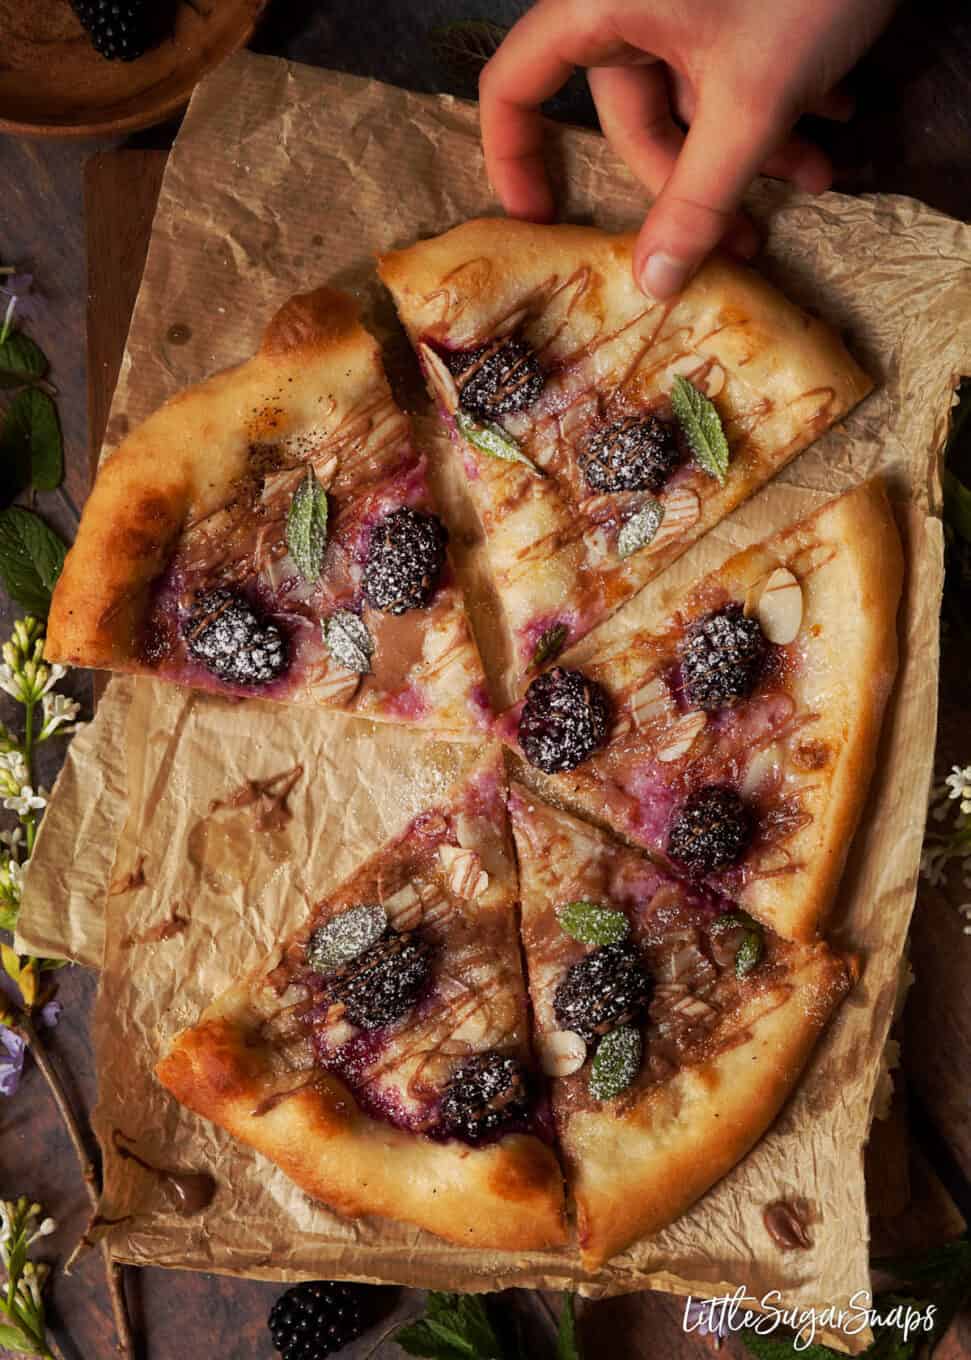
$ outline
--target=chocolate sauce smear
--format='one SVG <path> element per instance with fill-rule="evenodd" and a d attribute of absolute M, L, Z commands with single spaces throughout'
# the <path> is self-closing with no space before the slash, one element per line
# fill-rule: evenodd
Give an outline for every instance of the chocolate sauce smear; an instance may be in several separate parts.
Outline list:
<path fill-rule="evenodd" d="M 190 1216 L 200 1212 L 210 1204 L 216 1193 L 217 1185 L 213 1177 L 205 1172 L 176 1170 L 158 1167 L 140 1157 L 127 1145 L 135 1141 L 116 1128 L 112 1135 L 113 1146 L 122 1159 L 131 1160 L 155 1176 L 159 1183 L 174 1201 L 177 1212 L 184 1216 Z"/>
<path fill-rule="evenodd" d="M 811 1220 L 811 1211 L 807 1201 L 800 1199 L 790 1201 L 781 1199 L 770 1204 L 763 1210 L 763 1223 L 770 1236 L 778 1247 L 783 1250 L 807 1250 L 814 1245 L 808 1230 L 808 1224 Z"/>

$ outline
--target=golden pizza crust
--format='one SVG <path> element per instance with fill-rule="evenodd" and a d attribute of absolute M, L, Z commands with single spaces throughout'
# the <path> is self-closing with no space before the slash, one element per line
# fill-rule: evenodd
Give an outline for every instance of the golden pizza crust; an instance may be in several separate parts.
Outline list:
<path fill-rule="evenodd" d="M 562 1175 L 553 1150 L 533 1135 L 515 1132 L 475 1147 L 457 1139 L 437 1140 L 368 1112 L 339 1074 L 317 1063 L 304 1026 L 292 1018 L 304 995 L 287 961 L 301 963 L 312 928 L 358 902 L 381 902 L 387 909 L 419 910 L 420 927 L 435 947 L 438 1006 L 423 1004 L 389 1033 L 366 1088 L 379 1103 L 384 1091 L 394 1091 L 395 1108 L 404 1108 L 417 1074 L 439 1092 L 450 1073 L 469 1053 L 496 1050 L 528 1058 L 527 1008 L 515 918 L 516 872 L 503 803 L 502 755 L 493 745 L 450 800 L 426 812 L 317 906 L 312 916 L 247 982 L 233 987 L 205 1011 L 196 1025 L 176 1036 L 156 1070 L 161 1081 L 180 1102 L 268 1156 L 305 1191 L 345 1216 L 379 1215 L 413 1223 L 457 1244 L 511 1250 L 551 1247 L 565 1241 Z M 348 1027 L 339 1015 L 334 1021 L 315 1019 L 316 1042 L 327 1042 L 328 1025 Z M 465 887 L 461 886 L 462 852 L 475 855 Z M 401 1085 L 381 1086 L 398 1072 Z"/>
<path fill-rule="evenodd" d="M 382 506 L 396 475 L 423 487 L 425 469 L 413 450 L 409 421 L 394 404 L 381 364 L 379 345 L 358 321 L 356 303 L 344 293 L 325 287 L 291 299 L 270 321 L 256 356 L 177 395 L 133 431 L 101 467 L 55 591 L 48 626 L 46 656 L 64 663 L 143 673 L 219 689 L 221 681 L 183 674 L 144 645 L 147 621 L 160 580 L 174 557 L 193 537 L 222 569 L 221 553 L 234 551 L 234 537 L 252 525 L 252 543 L 239 550 L 246 581 L 258 578 L 272 591 L 276 586 L 266 549 L 283 536 L 286 505 L 306 462 L 330 464 L 331 519 L 339 523 L 346 507 L 373 494 Z M 399 620 L 371 612 L 380 636 L 371 674 L 362 679 L 330 658 L 317 629 L 298 629 L 299 659 L 279 687 L 270 686 L 260 697 L 339 708 L 378 721 L 405 722 L 439 733 L 470 735 L 482 727 L 483 676 L 459 590 L 447 574 L 427 607 Z M 263 489 L 252 512 L 238 492 L 253 481 L 253 450 L 281 449 L 282 470 L 263 473 Z M 392 639 L 388 665 L 381 660 L 380 629 Z"/>
<path fill-rule="evenodd" d="M 768 963 L 743 984 L 742 1003 L 725 1012 L 711 1031 L 701 1058 L 651 1085 L 633 1083 L 632 1092 L 601 1103 L 582 1096 L 589 1076 L 589 1061 L 578 1074 L 552 1080 L 553 1109 L 570 1188 L 577 1204 L 578 1232 L 584 1266 L 592 1270 L 640 1237 L 657 1232 L 680 1215 L 744 1156 L 770 1125 L 793 1087 L 818 1035 L 850 985 L 850 969 L 823 944 L 801 945 L 777 941 L 770 947 Z M 617 909 L 633 891 L 638 907 L 666 899 L 660 914 L 670 911 L 672 886 L 663 884 L 645 856 L 620 845 L 612 835 L 542 802 L 528 789 L 514 785 L 509 805 L 520 866 L 523 933 L 536 1025 L 540 1038 L 558 1027 L 551 997 L 568 964 L 587 951 L 564 938 L 554 913 L 557 903 L 588 897 Z"/>
<path fill-rule="evenodd" d="M 755 736 L 742 750 L 736 776 L 743 789 L 768 748 L 786 803 L 792 810 L 792 830 L 746 855 L 744 880 L 725 889 L 744 907 L 786 938 L 814 939 L 830 909 L 867 794 L 885 708 L 897 667 L 896 617 L 904 565 L 896 524 L 882 484 L 873 480 L 827 504 L 813 515 L 733 557 L 674 602 L 663 617 L 598 654 L 591 638 L 578 665 L 612 695 L 616 721 L 627 725 L 626 745 L 614 744 L 566 774 L 535 778 L 569 802 L 650 850 L 665 850 L 653 827 L 640 830 L 638 801 L 624 793 L 625 771 L 638 759 L 653 758 L 669 739 L 676 712 L 640 732 L 636 709 L 649 684 L 676 662 L 670 636 L 674 618 L 696 618 L 726 598 L 740 602 L 777 567 L 789 567 L 801 587 L 803 608 L 800 632 L 786 650 L 793 662 L 787 686 L 795 711 L 780 723 L 777 741 Z M 693 762 L 703 769 L 706 737 L 704 729 L 696 744 L 664 768 L 690 785 Z M 499 720 L 502 734 L 515 745 L 515 710 Z"/>
<path fill-rule="evenodd" d="M 464 349 L 517 327 L 540 355 L 548 373 L 547 390 L 522 416 L 506 417 L 503 423 L 541 467 L 553 461 L 554 474 L 541 479 L 525 468 L 465 449 L 476 465 L 468 486 L 486 532 L 491 564 L 522 668 L 528 666 L 540 630 L 552 620 L 566 625 L 571 644 L 622 604 L 866 395 L 872 385 L 833 331 L 792 304 L 750 269 L 717 255 L 708 261 L 678 298 L 664 305 L 645 298 L 634 282 L 631 265 L 634 234 L 614 236 L 594 228 L 489 219 L 468 222 L 438 237 L 382 257 L 378 267 L 413 341 Z M 665 399 L 675 372 L 688 377 L 713 394 L 734 454 L 724 486 L 695 466 L 682 468 L 658 496 L 669 512 L 668 527 L 655 543 L 622 560 L 615 547 L 616 519 L 634 508 L 571 483 L 566 471 L 585 428 Z"/>

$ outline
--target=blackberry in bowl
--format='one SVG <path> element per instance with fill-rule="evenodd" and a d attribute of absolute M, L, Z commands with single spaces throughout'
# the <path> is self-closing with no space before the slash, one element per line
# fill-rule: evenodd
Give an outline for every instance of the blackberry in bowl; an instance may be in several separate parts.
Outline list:
<path fill-rule="evenodd" d="M 452 1074 L 443 1098 L 441 1111 L 442 1127 L 446 1133 L 476 1142 L 526 1118 L 528 1111 L 528 1078 L 525 1068 L 514 1056 L 493 1051 L 473 1055 L 463 1062 Z"/>
<path fill-rule="evenodd" d="M 706 615 L 688 628 L 681 652 L 681 664 L 685 694 L 692 706 L 709 712 L 748 697 L 757 683 L 763 668 L 767 652 L 767 641 L 758 620 L 744 615 L 741 605 L 734 603 Z"/>
<path fill-rule="evenodd" d="M 667 850 L 669 856 L 695 876 L 702 876 L 735 864 L 741 857 L 750 842 L 752 830 L 751 817 L 742 799 L 734 790 L 716 785 L 707 785 L 690 795 L 674 818 L 669 835 Z"/>
<path fill-rule="evenodd" d="M 607 696 L 602 687 L 579 671 L 557 667 L 535 678 L 528 688 L 518 727 L 518 739 L 524 754 L 531 764 L 547 774 L 571 770 L 580 764 L 605 742 L 609 729 L 610 708 Z"/>
<path fill-rule="evenodd" d="M 652 492 L 660 491 L 681 459 L 674 430 L 652 415 L 642 416 L 628 416 L 597 428 L 584 440 L 579 453 L 579 462 L 588 485 L 596 492 L 611 493 L 642 490 Z"/>
<path fill-rule="evenodd" d="M 373 528 L 363 571 L 363 591 L 369 603 L 378 611 L 399 615 L 427 604 L 435 593 L 444 564 L 447 532 L 437 516 L 407 507 L 402 507 L 385 515 Z"/>
<path fill-rule="evenodd" d="M 188 655 L 220 679 L 241 686 L 260 686 L 269 684 L 285 672 L 289 660 L 287 640 L 281 630 L 272 622 L 260 616 L 256 608 L 238 594 L 225 587 L 197 594 L 182 628 Z"/>
<path fill-rule="evenodd" d="M 472 349 L 446 352 L 443 357 L 459 389 L 459 403 L 462 409 L 475 418 L 488 421 L 524 410 L 538 398 L 545 383 L 545 375 L 534 353 L 525 340 L 519 337 L 512 336 L 492 341 Z"/>
<path fill-rule="evenodd" d="M 618 1027 L 631 1024 L 648 1005 L 652 989 L 650 979 L 635 948 L 626 941 L 596 948 L 570 967 L 554 993 L 554 1011 L 559 1025 L 580 1035 L 588 1043 Z"/>

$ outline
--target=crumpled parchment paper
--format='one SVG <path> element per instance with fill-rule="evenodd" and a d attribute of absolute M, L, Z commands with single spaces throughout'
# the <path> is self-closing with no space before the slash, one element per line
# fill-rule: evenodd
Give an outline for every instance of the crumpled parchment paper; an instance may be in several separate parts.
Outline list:
<path fill-rule="evenodd" d="M 649 1287 L 712 1296 L 743 1284 L 754 1298 L 777 1288 L 788 1306 L 842 1307 L 869 1282 L 862 1155 L 915 887 L 934 741 L 942 555 L 937 453 L 944 439 L 955 380 L 971 370 L 971 230 L 905 198 L 805 197 L 764 182 L 752 192 L 750 209 L 768 230 L 764 270 L 791 295 L 845 331 L 851 348 L 879 382 L 876 393 L 605 626 L 600 636 L 622 630 L 721 559 L 877 471 L 889 477 L 906 543 L 908 570 L 900 621 L 901 669 L 886 721 L 876 778 L 831 921 L 833 942 L 862 956 L 864 975 L 827 1032 L 793 1098 L 757 1149 L 680 1221 L 588 1276 L 571 1250 L 517 1256 L 457 1249 L 414 1229 L 381 1220 L 346 1222 L 308 1199 L 267 1161 L 176 1105 L 151 1072 L 168 1038 L 245 970 L 326 891 L 460 773 L 471 753 L 339 716 L 222 701 L 142 680 L 113 682 L 90 729 L 75 740 L 28 873 L 20 927 L 21 947 L 104 964 L 94 1032 L 101 1085 L 95 1124 L 105 1152 L 104 1214 L 118 1259 L 280 1279 L 333 1276 L 472 1290 L 519 1286 L 575 1287 L 590 1296 Z M 290 295 L 327 279 L 360 297 L 366 321 L 382 336 L 393 380 L 431 453 L 483 654 L 495 677 L 497 632 L 476 520 L 434 425 L 405 342 L 372 267 L 373 254 L 496 208 L 483 169 L 474 108 L 447 97 L 417 96 L 370 81 L 241 53 L 199 86 L 168 162 L 143 282 L 108 426 L 109 447 L 177 388 L 250 354 L 269 315 Z M 550 134 L 565 216 L 617 229 L 637 223 L 644 197 L 598 135 L 560 127 Z M 211 1170 L 219 1189 L 208 1210 L 180 1217 L 163 1180 L 116 1153 L 117 1129 L 156 1167 Z M 814 1207 L 811 1250 L 781 1252 L 766 1234 L 761 1210 L 774 1199 L 802 1197 Z M 290 781 L 289 822 L 272 834 L 256 832 L 258 805 L 222 807 L 252 780 Z M 821 1335 L 854 1352 L 868 1340 L 832 1327 Z"/>

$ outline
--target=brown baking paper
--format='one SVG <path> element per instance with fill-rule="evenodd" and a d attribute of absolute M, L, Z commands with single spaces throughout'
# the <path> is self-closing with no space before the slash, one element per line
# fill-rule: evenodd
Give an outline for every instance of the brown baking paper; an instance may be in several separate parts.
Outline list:
<path fill-rule="evenodd" d="M 95 1123 L 105 1151 L 104 1215 L 119 1259 L 280 1279 L 333 1276 L 473 1290 L 518 1286 L 576 1287 L 590 1296 L 650 1287 L 712 1296 L 744 1284 L 752 1297 L 779 1288 L 788 1306 L 842 1306 L 869 1282 L 862 1157 L 915 887 L 934 741 L 942 552 L 937 461 L 957 376 L 971 370 L 967 309 L 971 231 L 915 202 L 898 198 L 804 197 L 764 182 L 753 191 L 750 208 L 769 230 L 764 268 L 787 292 L 840 327 L 880 386 L 859 410 L 685 556 L 597 635 L 630 627 L 690 578 L 876 471 L 889 476 L 906 542 L 908 573 L 900 620 L 901 670 L 884 731 L 876 779 L 833 916 L 834 942 L 861 955 L 863 976 L 822 1041 L 792 1101 L 756 1149 L 680 1221 L 589 1275 L 571 1250 L 516 1255 L 460 1250 L 409 1227 L 378 1220 L 344 1221 L 308 1199 L 266 1160 L 181 1108 L 155 1083 L 151 1068 L 170 1037 L 247 968 L 327 890 L 461 772 L 473 753 L 339 716 L 223 702 L 145 681 L 112 685 L 93 728 L 76 742 L 30 869 L 21 920 L 22 945 L 89 959 L 104 939 L 104 967 L 94 1030 L 101 1084 Z M 408 349 L 372 267 L 373 254 L 495 208 L 484 174 L 474 109 L 451 98 L 416 96 L 376 83 L 243 53 L 199 86 L 168 162 L 144 278 L 108 427 L 111 444 L 179 387 L 252 352 L 269 314 L 291 294 L 328 279 L 356 294 L 384 342 L 393 379 L 429 448 L 483 652 L 498 677 L 497 628 L 475 518 L 432 423 Z M 637 223 L 644 198 L 599 136 L 558 128 L 550 134 L 567 216 L 615 228 Z M 157 1167 L 210 1170 L 219 1190 L 204 1213 L 180 1217 L 164 1181 L 115 1152 L 114 1130 L 134 1139 L 140 1156 Z M 765 1204 L 804 1197 L 814 1208 L 811 1250 L 780 1252 L 761 1223 Z M 291 785 L 281 826 L 259 833 L 260 806 L 238 796 L 255 779 Z M 106 846 L 128 788 L 128 816 L 110 869 Z M 89 789 L 109 805 L 96 830 L 86 799 Z M 868 1338 L 825 1332 L 832 1342 L 859 1351 Z"/>

